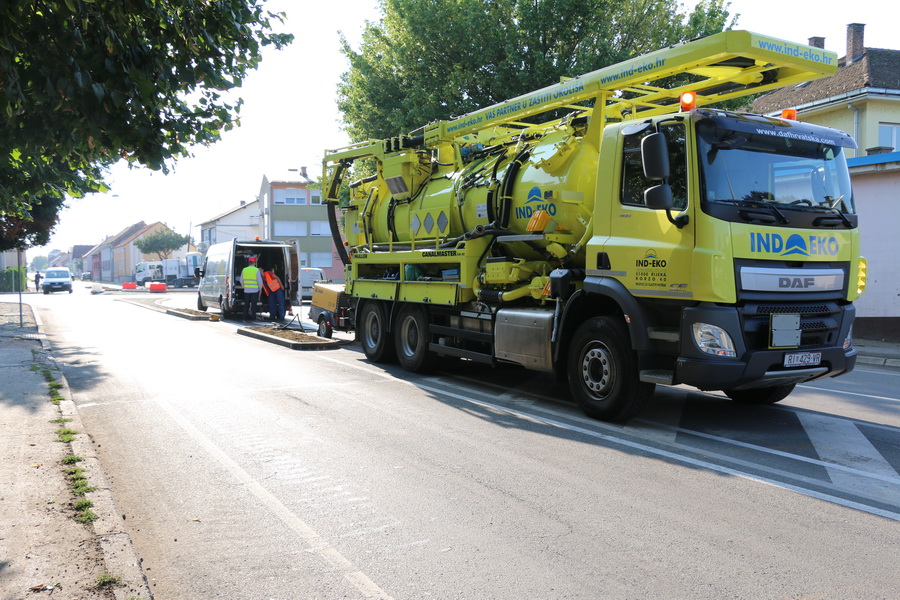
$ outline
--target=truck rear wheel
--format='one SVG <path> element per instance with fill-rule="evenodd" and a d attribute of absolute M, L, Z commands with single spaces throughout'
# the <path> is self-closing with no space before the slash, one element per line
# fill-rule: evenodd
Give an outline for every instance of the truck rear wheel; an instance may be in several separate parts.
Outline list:
<path fill-rule="evenodd" d="M 395 346 L 398 360 L 401 366 L 408 371 L 418 373 L 428 372 L 436 366 L 438 356 L 429 350 L 428 321 L 426 311 L 420 306 L 413 304 L 406 304 L 401 309 L 394 328 L 395 338 Z"/>
<path fill-rule="evenodd" d="M 630 346 L 628 334 L 623 324 L 613 317 L 599 316 L 584 322 L 576 331 L 570 348 L 568 370 L 570 391 L 582 410 L 590 417 L 606 421 L 624 421 L 638 414 L 653 395 L 655 384 L 640 382 L 636 355 Z"/>
<path fill-rule="evenodd" d="M 373 362 L 390 362 L 395 356 L 394 341 L 388 332 L 386 312 L 383 303 L 376 301 L 365 301 L 361 307 L 358 322 L 359 339 L 367 359 Z"/>
<path fill-rule="evenodd" d="M 317 328 L 317 336 L 329 339 L 333 337 L 333 328 L 331 324 L 328 320 L 325 315 L 321 315 L 318 317 Z"/>
<path fill-rule="evenodd" d="M 774 404 L 787 397 L 794 389 L 796 384 L 790 384 L 788 385 L 737 390 L 724 390 L 725 394 L 734 401 L 742 404 L 755 405 L 761 405 Z"/>

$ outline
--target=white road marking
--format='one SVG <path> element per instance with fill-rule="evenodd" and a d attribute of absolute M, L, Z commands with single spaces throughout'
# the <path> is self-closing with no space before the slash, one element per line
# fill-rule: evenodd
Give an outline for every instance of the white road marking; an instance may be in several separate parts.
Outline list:
<path fill-rule="evenodd" d="M 896 502 L 898 495 L 897 487 L 900 482 L 900 475 L 884 458 L 852 422 L 812 413 L 798 412 L 798 417 L 821 459 L 833 483 L 843 489 L 889 502 Z M 872 474 L 877 480 L 859 476 L 863 474 Z M 852 470 L 844 468 L 835 468 L 835 466 L 852 466 Z"/>
<path fill-rule="evenodd" d="M 152 398 L 174 421 L 198 443 L 255 497 L 307 544 L 308 551 L 317 555 L 333 567 L 366 598 L 390 599 L 392 597 L 357 568 L 300 518 L 289 510 L 283 503 L 243 469 L 222 450 L 163 398 Z"/>

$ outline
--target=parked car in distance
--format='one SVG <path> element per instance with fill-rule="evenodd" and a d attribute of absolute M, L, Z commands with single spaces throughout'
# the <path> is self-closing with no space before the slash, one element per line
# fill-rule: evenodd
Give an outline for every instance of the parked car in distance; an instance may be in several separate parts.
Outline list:
<path fill-rule="evenodd" d="M 313 294 L 313 284 L 317 281 L 326 281 L 324 270 L 320 268 L 299 268 L 298 300 L 301 301 L 307 299 L 311 299 Z"/>
<path fill-rule="evenodd" d="M 73 288 L 73 278 L 71 273 L 68 268 L 53 267 L 46 270 L 41 281 L 41 287 L 44 294 L 48 294 L 55 291 L 67 291 L 72 294 Z"/>
<path fill-rule="evenodd" d="M 83 272 L 81 275 L 81 280 L 84 281 L 89 281 L 93 278 L 91 272 Z"/>

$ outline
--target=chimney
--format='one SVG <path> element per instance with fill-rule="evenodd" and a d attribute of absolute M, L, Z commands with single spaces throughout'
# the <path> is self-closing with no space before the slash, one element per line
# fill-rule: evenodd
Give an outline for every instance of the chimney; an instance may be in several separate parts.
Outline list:
<path fill-rule="evenodd" d="M 808 45 L 817 48 L 824 49 L 824 45 L 825 39 L 824 37 L 810 37 L 808 40 Z"/>
<path fill-rule="evenodd" d="M 302 166 L 300 169 L 302 177 L 306 179 L 310 179 L 309 178 L 307 174 L 307 168 L 306 166 Z"/>
<path fill-rule="evenodd" d="M 847 26 L 847 53 L 845 59 L 845 64 L 849 64 L 856 61 L 861 58 L 865 51 L 864 42 L 864 30 L 865 24 L 853 23 Z"/>

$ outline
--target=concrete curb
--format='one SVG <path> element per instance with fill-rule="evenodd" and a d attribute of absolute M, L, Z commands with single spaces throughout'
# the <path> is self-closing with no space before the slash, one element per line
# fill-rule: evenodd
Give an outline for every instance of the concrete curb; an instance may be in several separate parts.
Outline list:
<path fill-rule="evenodd" d="M 300 342 L 287 339 L 246 328 L 237 328 L 237 334 L 257 339 L 282 346 L 294 350 L 320 350 L 336 348 L 343 344 L 340 340 L 317 338 L 322 341 L 306 342 Z"/>
<path fill-rule="evenodd" d="M 99 518 L 91 524 L 100 546 L 106 572 L 121 577 L 121 584 L 110 588 L 117 600 L 126 600 L 137 597 L 154 598 L 141 566 L 141 561 L 134 549 L 130 536 L 122 527 L 122 517 L 114 500 L 92 441 L 84 431 L 84 426 L 74 402 L 69 384 L 52 354 L 52 348 L 43 331 L 43 324 L 38 311 L 32 309 L 42 350 L 54 367 L 54 376 L 63 387 L 59 390 L 62 397 L 59 407 L 62 416 L 71 420 L 68 426 L 79 432 L 70 443 L 71 453 L 84 459 L 78 464 L 83 469 L 88 482 L 95 490 L 85 496 L 94 503 L 92 509 Z"/>
<path fill-rule="evenodd" d="M 177 309 L 166 309 L 165 312 L 166 314 L 176 316 L 187 320 L 196 321 L 210 321 L 210 315 L 203 316 L 186 313 Z"/>

